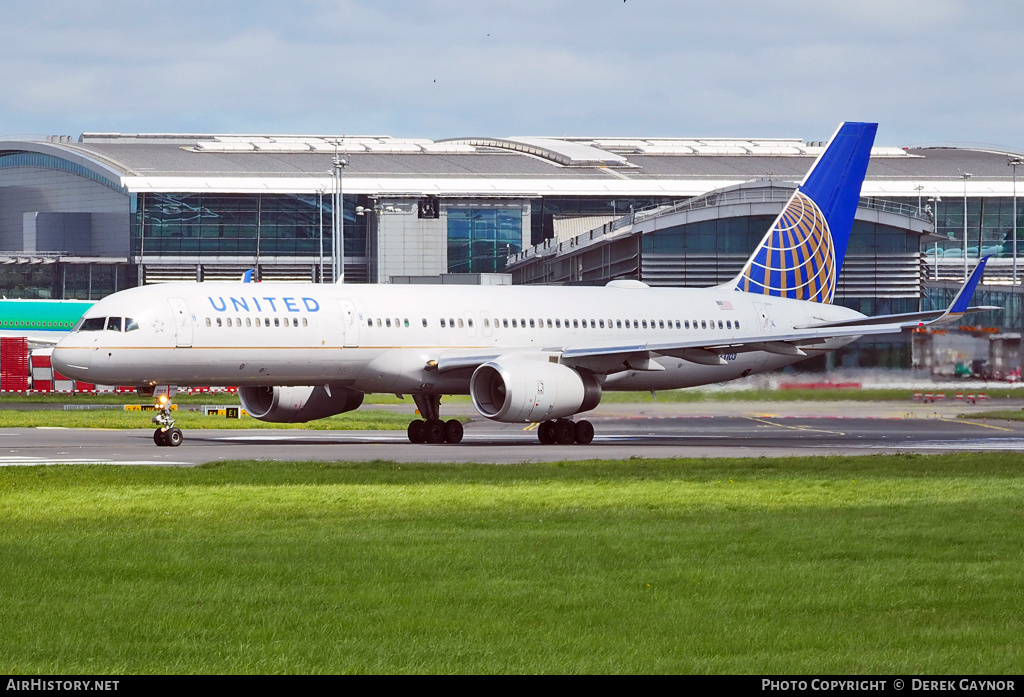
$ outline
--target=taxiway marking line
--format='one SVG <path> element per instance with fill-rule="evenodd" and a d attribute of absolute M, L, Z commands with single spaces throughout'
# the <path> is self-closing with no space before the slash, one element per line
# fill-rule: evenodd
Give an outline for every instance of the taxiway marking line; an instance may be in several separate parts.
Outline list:
<path fill-rule="evenodd" d="M 0 467 L 21 466 L 64 465 L 79 465 L 86 464 L 109 465 L 190 465 L 195 463 L 179 461 L 147 460 L 118 460 L 83 458 L 55 458 L 33 457 L 0 457 Z"/>
<path fill-rule="evenodd" d="M 808 426 L 782 424 L 755 417 L 742 417 L 751 421 L 771 426 L 786 429 L 805 432 L 815 432 L 831 435 L 846 436 L 845 432 L 825 430 L 821 429 L 815 429 Z"/>
<path fill-rule="evenodd" d="M 938 421 L 960 424 L 968 424 L 972 425 L 997 430 L 1015 432 L 1017 429 L 991 425 L 962 419 L 948 419 L 942 418 Z"/>

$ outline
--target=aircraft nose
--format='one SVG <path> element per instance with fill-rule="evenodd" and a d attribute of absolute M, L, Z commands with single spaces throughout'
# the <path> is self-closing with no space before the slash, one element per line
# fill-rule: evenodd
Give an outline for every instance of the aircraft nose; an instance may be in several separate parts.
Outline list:
<path fill-rule="evenodd" d="M 58 343 L 51 353 L 51 364 L 58 373 L 72 379 L 81 380 L 88 380 L 93 354 L 96 352 L 91 349 L 69 343 L 70 336 Z"/>

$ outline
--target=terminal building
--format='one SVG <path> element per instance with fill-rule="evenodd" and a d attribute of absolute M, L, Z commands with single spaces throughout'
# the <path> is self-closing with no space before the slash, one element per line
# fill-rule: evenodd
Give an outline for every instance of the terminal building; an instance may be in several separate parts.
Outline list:
<path fill-rule="evenodd" d="M 560 137 L 460 138 L 437 141 L 379 136 L 308 136 L 86 133 L 78 137 L 0 138 L 0 294 L 6 297 L 97 298 L 134 285 L 183 280 L 234 280 L 251 268 L 265 281 L 373 283 L 446 274 L 510 273 L 514 283 L 602 284 L 614 278 L 636 279 L 652 285 L 706 286 L 732 279 L 826 143 L 793 139 L 617 138 Z M 874 147 L 836 301 L 869 314 L 929 309 L 946 303 L 979 256 L 993 255 L 979 302 L 1007 308 L 985 322 L 1020 331 L 1022 313 L 1016 239 L 1024 225 L 1024 208 L 1015 220 L 1017 154 L 959 147 L 910 148 Z M 878 363 L 905 364 L 910 353 L 902 348 Z"/>

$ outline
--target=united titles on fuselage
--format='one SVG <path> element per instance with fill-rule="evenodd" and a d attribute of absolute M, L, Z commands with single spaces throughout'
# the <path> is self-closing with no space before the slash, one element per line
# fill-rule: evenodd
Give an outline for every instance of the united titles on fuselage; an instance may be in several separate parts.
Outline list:
<path fill-rule="evenodd" d="M 232 305 L 234 311 L 248 311 L 265 312 L 260 302 L 261 300 L 269 306 L 272 312 L 278 312 L 278 302 L 284 307 L 281 311 L 294 312 L 301 312 L 302 308 L 297 305 L 300 301 L 307 312 L 318 312 L 320 308 L 318 301 L 309 297 L 281 297 L 265 296 L 258 298 L 254 296 L 247 297 L 221 296 L 208 296 L 208 300 L 215 311 L 222 312 L 228 311 L 228 302 Z M 251 311 L 249 301 L 251 300 L 253 306 Z"/>

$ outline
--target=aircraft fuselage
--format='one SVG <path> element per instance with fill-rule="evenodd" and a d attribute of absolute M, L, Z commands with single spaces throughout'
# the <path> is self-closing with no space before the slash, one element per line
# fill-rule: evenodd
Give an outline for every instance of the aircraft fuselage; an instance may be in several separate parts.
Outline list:
<path fill-rule="evenodd" d="M 435 362 L 447 355 L 513 355 L 521 352 L 558 357 L 566 348 L 634 346 L 692 340 L 726 346 L 734 340 L 773 335 L 800 325 L 862 317 L 848 308 L 717 289 L 700 289 L 378 285 L 371 286 L 221 283 L 191 283 L 143 287 L 123 291 L 106 298 L 88 311 L 79 329 L 59 344 L 53 358 L 61 373 L 99 384 L 256 385 L 310 385 L 336 383 L 364 392 L 467 394 L 471 369 L 438 370 Z M 699 354 L 682 358 L 658 354 L 646 362 L 590 359 L 586 368 L 599 375 L 605 390 L 663 390 L 714 383 L 778 368 L 848 343 L 856 337 L 843 337 L 808 347 L 805 355 L 783 355 L 767 351 L 720 352 L 721 360 L 708 365 Z"/>

